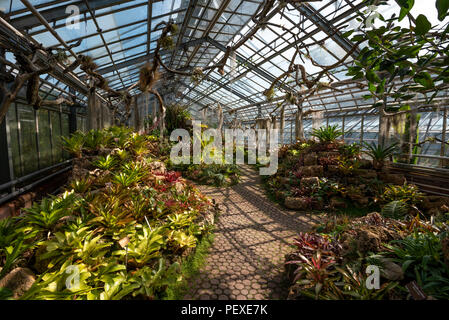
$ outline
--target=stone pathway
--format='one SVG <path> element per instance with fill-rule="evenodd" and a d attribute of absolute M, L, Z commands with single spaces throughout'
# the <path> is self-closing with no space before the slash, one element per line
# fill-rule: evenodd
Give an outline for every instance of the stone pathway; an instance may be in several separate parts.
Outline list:
<path fill-rule="evenodd" d="M 242 181 L 234 187 L 226 188 L 200 187 L 203 192 L 220 204 L 222 212 L 216 227 L 214 243 L 209 252 L 205 265 L 196 279 L 192 280 L 191 288 L 184 299 L 239 299 L 285 299 L 287 294 L 287 284 L 284 278 L 284 262 L 285 254 L 291 250 L 289 246 L 293 238 L 298 232 L 309 230 L 310 226 L 319 221 L 314 216 L 285 209 L 267 199 L 260 181 L 258 172 L 247 166 L 242 166 Z"/>

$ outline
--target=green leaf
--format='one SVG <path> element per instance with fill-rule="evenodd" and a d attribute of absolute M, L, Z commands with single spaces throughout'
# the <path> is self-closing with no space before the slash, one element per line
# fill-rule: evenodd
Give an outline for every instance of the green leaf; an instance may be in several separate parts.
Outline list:
<path fill-rule="evenodd" d="M 427 89 L 433 88 L 434 86 L 433 80 L 432 79 L 429 73 L 425 72 L 421 72 L 417 74 L 414 77 L 415 82 L 420 84 L 424 86 Z"/>
<path fill-rule="evenodd" d="M 355 30 L 350 30 L 346 32 L 341 35 L 346 38 L 347 38 L 352 35 L 352 34 L 354 31 Z"/>
<path fill-rule="evenodd" d="M 431 29 L 431 25 L 427 18 L 422 14 L 421 14 L 417 17 L 416 22 L 415 34 L 420 35 L 424 35 Z M 449 1 L 447 1 L 448 2 L 449 4 Z"/>
<path fill-rule="evenodd" d="M 400 6 L 401 8 L 399 17 L 399 21 L 401 21 L 409 12 L 413 7 L 414 5 L 414 0 L 398 0 L 397 2 Z"/>
<path fill-rule="evenodd" d="M 436 3 L 436 7 L 438 11 L 438 19 L 441 21 L 443 21 L 447 14 L 449 9 L 449 1 L 447 0 L 437 0 Z"/>
<path fill-rule="evenodd" d="M 371 82 L 380 82 L 380 78 L 378 76 L 375 72 L 371 70 L 367 70 L 366 75 L 367 80 Z"/>

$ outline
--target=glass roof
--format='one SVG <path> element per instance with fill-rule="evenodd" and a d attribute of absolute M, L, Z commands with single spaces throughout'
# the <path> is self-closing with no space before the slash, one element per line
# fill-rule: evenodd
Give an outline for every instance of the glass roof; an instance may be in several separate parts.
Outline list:
<path fill-rule="evenodd" d="M 233 46 L 246 34 L 252 31 L 255 25 L 252 18 L 264 0 L 105 0 L 73 1 L 51 0 L 29 0 L 55 31 L 69 45 L 80 43 L 72 50 L 77 54 L 91 55 L 99 67 L 98 72 L 108 79 L 111 88 L 119 90 L 129 87 L 138 81 L 140 67 L 152 58 L 162 27 L 155 28 L 161 22 L 170 20 L 178 25 L 179 33 L 174 37 L 175 49 L 161 51 L 163 62 L 172 68 L 203 67 L 216 63 L 223 56 L 227 46 Z M 346 55 L 353 45 L 337 29 L 349 30 L 357 27 L 356 17 L 366 6 L 363 0 L 324 0 L 305 3 L 290 2 L 284 7 L 274 6 L 268 14 L 270 24 L 260 29 L 233 54 L 226 64 L 224 77 L 214 69 L 200 84 L 193 84 L 190 78 L 176 75 L 169 80 L 158 84 L 167 99 L 188 105 L 193 110 L 220 102 L 226 112 L 236 109 L 241 120 L 253 120 L 259 115 L 258 106 L 262 107 L 261 116 L 267 116 L 285 94 L 277 89 L 273 102 L 267 102 L 263 93 L 275 79 L 287 69 L 295 50 L 299 49 L 311 57 L 302 61 L 308 77 L 318 74 L 323 68 L 314 64 L 331 65 Z M 0 10 L 7 14 L 12 25 L 46 47 L 63 45 L 19 0 L 0 0 Z M 373 103 L 362 98 L 366 90 L 349 81 L 337 91 L 325 90 L 303 102 L 305 109 L 341 110 L 345 108 L 363 108 Z M 344 70 L 345 66 L 339 66 L 321 79 L 326 82 L 341 82 L 349 79 Z M 55 91 L 68 91 L 68 86 L 47 75 L 43 75 L 44 85 Z M 416 1 L 412 12 L 429 12 L 430 17 L 436 17 L 435 8 L 427 8 L 424 1 Z M 71 28 L 66 24 L 75 4 L 79 14 L 79 23 L 76 28 Z M 390 0 L 391 6 L 382 6 L 381 13 L 385 15 L 399 11 L 394 1 Z M 283 85 L 292 90 L 301 90 L 290 77 Z M 84 73 L 79 67 L 73 71 L 83 81 L 87 80 Z M 286 115 L 296 112 L 296 106 L 286 106 Z M 349 65 L 354 58 L 350 54 L 345 63 Z M 141 94 L 136 88 L 130 94 Z M 80 99 L 87 99 L 79 94 Z"/>

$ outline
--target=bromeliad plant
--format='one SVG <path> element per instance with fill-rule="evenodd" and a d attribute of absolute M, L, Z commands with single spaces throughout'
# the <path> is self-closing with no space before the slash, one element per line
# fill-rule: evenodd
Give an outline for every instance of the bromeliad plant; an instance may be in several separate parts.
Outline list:
<path fill-rule="evenodd" d="M 444 258 L 441 241 L 445 234 L 436 235 L 432 232 L 418 233 L 416 232 L 404 239 L 395 241 L 385 246 L 390 250 L 386 253 L 394 258 L 392 259 L 401 265 L 406 277 L 416 280 L 419 286 L 423 289 L 425 293 L 439 299 L 449 299 L 449 266 L 445 263 Z"/>
<path fill-rule="evenodd" d="M 139 149 L 147 147 L 154 157 L 160 150 L 154 146 L 155 139 L 138 136 L 126 129 L 113 127 L 89 134 L 86 145 L 84 139 L 82 153 L 90 156 L 74 162 L 74 173 L 83 172 L 83 178 L 73 178 L 63 194 L 46 198 L 25 211 L 25 215 L 0 222 L 0 279 L 16 267 L 26 267 L 36 274 L 36 281 L 32 287 L 20 299 L 160 299 L 165 297 L 167 286 L 176 286 L 181 277 L 179 265 L 211 230 L 207 217 L 213 209 L 211 202 L 192 185 L 187 183 L 179 173 L 166 170 L 163 162 L 147 157 Z M 72 272 L 78 272 L 80 276 L 79 287 L 66 287 L 67 280 Z M 3 291 L 0 295 L 9 298 L 12 294 Z"/>

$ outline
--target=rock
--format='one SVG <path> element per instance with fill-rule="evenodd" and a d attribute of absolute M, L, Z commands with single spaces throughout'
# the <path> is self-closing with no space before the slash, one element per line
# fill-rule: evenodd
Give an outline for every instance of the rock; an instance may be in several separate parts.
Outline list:
<path fill-rule="evenodd" d="M 104 156 L 104 157 L 111 154 L 113 151 L 113 149 L 109 148 L 100 147 L 99 152 L 98 150 L 98 155 L 100 156 Z"/>
<path fill-rule="evenodd" d="M 318 158 L 316 153 L 314 152 L 310 153 L 309 153 L 305 155 L 304 156 L 304 166 L 310 166 L 317 165 L 317 160 Z"/>
<path fill-rule="evenodd" d="M 427 196 L 423 198 L 423 200 L 421 206 L 426 211 L 434 209 L 440 209 L 444 206 L 449 206 L 449 199 L 448 197 L 440 196 Z"/>
<path fill-rule="evenodd" d="M 347 206 L 346 202 L 342 199 L 338 197 L 332 197 L 330 200 L 330 204 L 331 208 L 337 209 L 338 208 L 346 208 Z"/>
<path fill-rule="evenodd" d="M 375 233 L 374 230 L 371 230 L 368 228 L 361 227 L 354 230 L 353 229 L 351 234 L 346 234 L 342 237 L 343 241 L 342 248 L 343 246 L 343 256 L 347 257 L 357 255 L 358 253 L 377 252 L 379 251 L 382 245 L 382 241 L 381 236 Z"/>
<path fill-rule="evenodd" d="M 312 201 L 312 209 L 315 210 L 323 210 L 324 208 L 324 202 L 314 198 Z"/>
<path fill-rule="evenodd" d="M 360 181 L 358 177 L 347 177 L 346 180 L 349 185 L 358 185 Z"/>
<path fill-rule="evenodd" d="M 369 200 L 364 194 L 360 193 L 351 193 L 353 194 L 348 194 L 348 197 L 356 204 L 363 207 L 363 206 L 367 206 L 369 204 Z"/>
<path fill-rule="evenodd" d="M 285 206 L 290 209 L 297 210 L 305 210 L 310 208 L 311 203 L 310 198 L 302 197 L 286 197 L 284 203 Z"/>
<path fill-rule="evenodd" d="M 340 170 L 338 165 L 328 165 L 327 170 L 329 174 L 336 175 L 340 173 Z"/>
<path fill-rule="evenodd" d="M 0 281 L 0 288 L 6 288 L 10 289 L 13 293 L 13 298 L 16 299 L 20 298 L 23 294 L 31 288 L 36 279 L 34 273 L 30 269 L 18 267 L 14 269 L 4 277 Z"/>
<path fill-rule="evenodd" d="M 367 159 L 361 159 L 357 162 L 359 162 L 359 168 L 362 169 L 372 169 L 373 167 L 372 161 Z"/>
<path fill-rule="evenodd" d="M 402 280 L 404 277 L 404 273 L 401 266 L 391 261 L 390 259 L 386 258 L 380 258 L 380 261 L 382 265 L 381 271 L 381 275 L 386 279 L 388 280 L 395 281 Z"/>
<path fill-rule="evenodd" d="M 323 170 L 324 172 L 323 166 L 319 165 L 314 165 L 316 166 L 304 166 L 299 168 L 298 170 L 299 174 L 303 177 L 319 177 L 323 176 Z"/>
<path fill-rule="evenodd" d="M 402 174 L 381 173 L 380 173 L 378 176 L 380 180 L 384 181 L 383 182 L 389 184 L 387 183 L 398 185 L 403 185 L 407 182 L 405 176 Z"/>
<path fill-rule="evenodd" d="M 301 188 L 310 189 L 317 189 L 319 186 L 319 178 L 317 177 L 304 177 L 301 179 L 300 186 Z"/>
<path fill-rule="evenodd" d="M 340 155 L 340 153 L 335 151 L 321 151 L 323 152 L 318 152 L 318 157 L 321 158 L 325 158 L 334 159 L 339 157 Z"/>
<path fill-rule="evenodd" d="M 356 175 L 361 178 L 368 179 L 376 179 L 377 177 L 377 173 L 375 170 L 367 169 L 359 169 L 355 171 L 355 175 Z"/>
<path fill-rule="evenodd" d="M 279 191 L 279 190 L 275 192 L 276 199 L 280 200 L 284 200 L 285 198 L 285 191 Z"/>
<path fill-rule="evenodd" d="M 358 205 L 362 207 L 368 206 L 369 202 L 369 199 L 367 197 L 363 196 L 364 197 L 361 197 L 355 200 Z"/>

